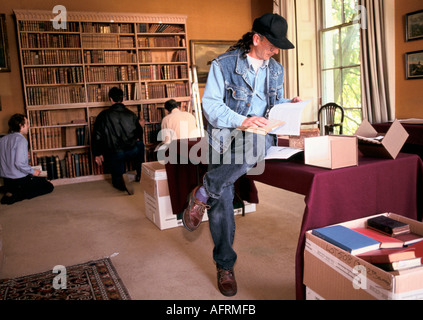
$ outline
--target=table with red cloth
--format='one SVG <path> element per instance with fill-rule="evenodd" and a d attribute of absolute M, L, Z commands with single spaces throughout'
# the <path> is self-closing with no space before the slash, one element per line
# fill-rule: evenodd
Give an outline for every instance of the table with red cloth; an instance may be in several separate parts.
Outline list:
<path fill-rule="evenodd" d="M 298 243 L 296 255 L 296 291 L 297 299 L 304 299 L 303 272 L 303 258 L 305 239 L 305 232 L 312 229 L 356 219 L 380 213 L 391 212 L 410 218 L 421 220 L 423 208 L 423 161 L 416 155 L 412 154 L 400 153 L 395 160 L 360 157 L 358 166 L 344 168 L 332 170 L 305 165 L 302 160 L 266 160 L 264 172 L 259 175 L 245 175 L 237 181 L 236 187 L 243 199 L 252 203 L 258 203 L 258 194 L 253 181 L 256 181 L 297 193 L 305 195 L 305 208 Z M 180 159 L 185 164 L 178 164 L 166 163 L 166 169 L 173 212 L 177 214 L 184 210 L 189 192 L 198 184 L 206 170 L 206 165 L 192 163 L 184 157 Z M 176 142 L 189 150 L 201 139 L 195 141 L 188 141 Z"/>
<path fill-rule="evenodd" d="M 413 153 L 419 155 L 423 160 L 423 124 L 411 123 L 401 123 L 402 125 L 409 135 L 401 151 L 405 153 Z M 389 129 L 393 122 L 386 122 L 384 123 L 373 124 L 373 126 L 378 133 L 386 133 Z"/>

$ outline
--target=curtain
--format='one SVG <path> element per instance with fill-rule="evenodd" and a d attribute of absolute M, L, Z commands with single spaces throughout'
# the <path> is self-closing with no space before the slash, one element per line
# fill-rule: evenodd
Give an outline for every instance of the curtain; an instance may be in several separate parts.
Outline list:
<path fill-rule="evenodd" d="M 391 101 L 390 94 L 387 53 L 386 49 L 385 35 L 384 0 L 359 0 L 360 5 L 366 8 L 366 10 L 361 10 L 361 46 L 362 60 L 361 64 L 362 88 L 362 102 L 363 118 L 369 120 L 370 123 L 379 123 L 391 120 L 394 115 L 393 106 L 394 101 Z"/>

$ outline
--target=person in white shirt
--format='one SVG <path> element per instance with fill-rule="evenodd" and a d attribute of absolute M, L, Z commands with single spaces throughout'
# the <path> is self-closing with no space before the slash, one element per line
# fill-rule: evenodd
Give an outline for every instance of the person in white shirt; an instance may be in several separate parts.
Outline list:
<path fill-rule="evenodd" d="M 173 140 L 178 139 L 185 139 L 199 137 L 199 131 L 196 124 L 196 120 L 194 116 L 190 113 L 185 111 L 181 111 L 178 104 L 173 98 L 165 102 L 165 108 L 168 113 L 162 120 L 161 127 L 161 138 L 164 143 L 169 143 Z"/>
<path fill-rule="evenodd" d="M 0 175 L 4 180 L 4 185 L 6 192 L 1 201 L 2 204 L 11 204 L 25 199 L 29 199 L 49 193 L 53 191 L 54 187 L 45 177 L 38 177 L 41 173 L 39 169 L 34 169 L 29 165 L 28 156 L 28 142 L 24 135 L 28 135 L 29 125 L 28 119 L 23 114 L 15 114 L 10 119 L 8 123 L 10 133 L 0 139 Z"/>

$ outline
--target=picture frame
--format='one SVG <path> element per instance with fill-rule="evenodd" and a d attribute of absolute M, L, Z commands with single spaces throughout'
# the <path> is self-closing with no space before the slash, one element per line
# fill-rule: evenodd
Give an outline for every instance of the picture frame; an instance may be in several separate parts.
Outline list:
<path fill-rule="evenodd" d="M 211 62 L 212 60 L 229 49 L 229 47 L 236 43 L 238 41 L 224 40 L 190 40 L 191 65 L 196 67 L 198 82 L 199 86 L 205 86 L 210 68 Z"/>
<path fill-rule="evenodd" d="M 10 67 L 9 52 L 7 36 L 6 21 L 6 15 L 4 14 L 0 14 L 0 72 L 10 72 Z"/>
<path fill-rule="evenodd" d="M 405 54 L 406 66 L 406 79 L 423 79 L 423 50 L 418 51 L 410 52 L 409 52 Z"/>
<path fill-rule="evenodd" d="M 406 14 L 406 41 L 411 41 L 416 40 L 423 39 L 423 10 L 418 10 L 420 11 L 417 11 Z"/>

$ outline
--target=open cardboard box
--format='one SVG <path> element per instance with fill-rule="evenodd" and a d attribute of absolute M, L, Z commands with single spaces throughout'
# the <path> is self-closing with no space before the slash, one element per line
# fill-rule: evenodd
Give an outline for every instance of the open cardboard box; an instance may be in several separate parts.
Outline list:
<path fill-rule="evenodd" d="M 326 168 L 334 169 L 358 165 L 358 159 L 357 138 L 354 136 L 327 135 L 316 137 L 304 138 L 304 158 L 305 164 Z"/>
<path fill-rule="evenodd" d="M 423 299 L 423 266 L 400 271 L 390 272 L 385 271 L 367 262 L 312 234 L 311 230 L 306 232 L 306 241 L 304 253 L 304 283 L 307 287 L 306 292 L 314 293 L 309 298 L 318 297 L 319 299 L 336 300 L 400 300 Z M 386 215 L 393 219 L 409 224 L 412 232 L 423 235 L 423 223 L 392 213 L 384 213 L 339 224 L 351 228 L 364 228 L 368 219 L 380 215 Z"/>
<path fill-rule="evenodd" d="M 354 134 L 358 137 L 358 147 L 364 156 L 371 157 L 382 158 L 395 159 L 403 146 L 409 135 L 407 132 L 398 120 L 394 121 L 384 136 L 380 141 L 373 139 L 382 135 L 377 132 L 368 120 L 363 120 L 361 124 Z"/>

